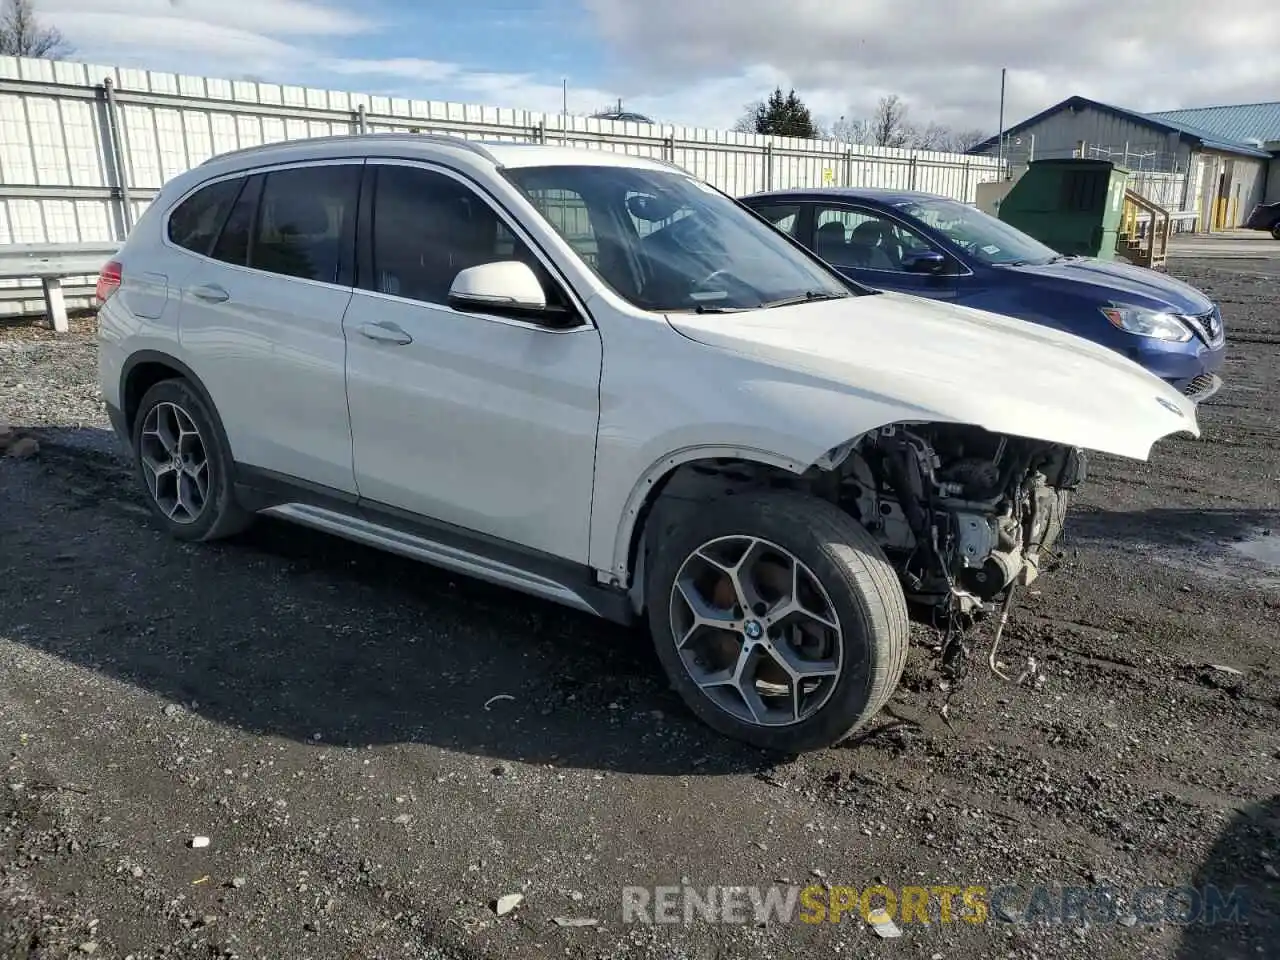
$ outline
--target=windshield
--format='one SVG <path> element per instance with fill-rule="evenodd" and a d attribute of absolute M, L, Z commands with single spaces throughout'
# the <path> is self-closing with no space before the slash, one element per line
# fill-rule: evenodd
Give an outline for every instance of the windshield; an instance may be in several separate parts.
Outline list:
<path fill-rule="evenodd" d="M 617 294 L 640 309 L 663 312 L 743 310 L 853 295 L 855 289 L 730 198 L 680 172 L 596 165 L 510 168 L 503 172 L 588 265 Z"/>
<path fill-rule="evenodd" d="M 1043 264 L 1059 258 L 1057 252 L 1026 234 L 970 205 L 947 199 L 907 200 L 896 205 L 900 210 L 916 218 L 945 236 L 967 253 L 988 265 Z"/>

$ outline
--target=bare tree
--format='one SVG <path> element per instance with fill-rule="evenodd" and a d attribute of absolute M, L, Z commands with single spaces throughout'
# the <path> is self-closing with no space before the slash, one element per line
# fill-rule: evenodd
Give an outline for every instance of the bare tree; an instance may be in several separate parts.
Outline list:
<path fill-rule="evenodd" d="M 908 106 L 897 94 L 891 94 L 881 98 L 870 122 L 871 142 L 876 146 L 900 148 L 908 145 L 912 133 L 908 121 Z"/>
<path fill-rule="evenodd" d="M 832 124 L 831 131 L 832 138 L 838 141 L 855 145 L 862 145 L 870 143 L 870 125 L 868 121 L 853 119 L 842 116 Z"/>
<path fill-rule="evenodd" d="M 55 60 L 64 58 L 74 51 L 58 28 L 41 26 L 35 15 L 33 0 L 4 0 L 4 5 L 0 12 L 0 55 L 8 55 L 51 59 Z"/>
<path fill-rule="evenodd" d="M 975 128 L 951 132 L 948 149 L 957 153 L 964 153 L 991 138 L 991 134 L 981 129 Z"/>

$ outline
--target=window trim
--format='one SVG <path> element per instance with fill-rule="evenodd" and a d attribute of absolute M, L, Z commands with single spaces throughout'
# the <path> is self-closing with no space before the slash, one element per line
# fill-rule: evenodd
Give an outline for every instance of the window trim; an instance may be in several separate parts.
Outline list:
<path fill-rule="evenodd" d="M 835 201 L 815 200 L 812 204 L 811 218 L 812 229 L 815 247 L 820 214 L 823 209 L 840 210 L 873 216 L 891 222 L 921 237 L 928 242 L 961 268 L 963 272 L 940 274 L 917 273 L 903 270 L 886 270 L 870 267 L 848 265 L 840 268 L 887 275 L 960 279 L 974 275 L 973 270 L 960 258 L 934 238 L 924 233 L 920 228 L 885 210 L 860 204 L 855 201 Z"/>
<path fill-rule="evenodd" d="M 411 159 L 379 156 L 367 158 L 365 183 L 371 182 L 378 166 L 400 166 L 445 176 L 467 188 L 489 207 L 508 230 L 530 250 L 565 295 L 579 322 L 571 326 L 557 327 L 535 321 L 488 313 L 478 310 L 459 311 L 446 303 L 438 303 L 382 292 L 367 286 L 356 285 L 354 289 L 359 294 L 429 309 L 444 311 L 452 315 L 536 330 L 558 335 L 597 330 L 597 323 L 585 306 L 585 300 L 568 281 L 554 260 L 484 184 L 462 172 L 429 159 Z M 362 267 L 355 278 L 358 283 L 371 283 L 373 275 L 373 246 L 371 232 L 376 191 L 369 190 L 367 204 L 362 203 L 361 216 L 357 221 L 357 263 Z"/>
<path fill-rule="evenodd" d="M 285 281 L 309 284 L 337 290 L 350 291 L 356 288 L 352 285 L 288 275 L 216 259 L 209 254 L 202 254 L 176 244 L 169 238 L 167 225 L 169 219 L 180 204 L 200 189 L 220 181 L 242 177 L 247 180 L 254 176 L 263 176 L 265 185 L 265 176 L 272 172 L 319 166 L 353 166 L 363 169 L 369 158 L 360 156 L 307 160 L 298 160 L 250 167 L 207 179 L 193 186 L 169 206 L 164 215 L 164 228 L 161 232 L 161 244 L 176 252 L 196 257 L 210 264 L 233 270 L 244 271 L 255 275 L 275 277 Z M 251 229 L 250 252 L 252 248 L 263 191 L 260 191 Z M 356 212 L 360 207 L 360 188 L 363 184 L 363 175 L 358 185 Z M 209 251 L 215 246 L 226 224 L 225 219 Z M 353 281 L 355 261 L 353 255 L 351 277 Z"/>

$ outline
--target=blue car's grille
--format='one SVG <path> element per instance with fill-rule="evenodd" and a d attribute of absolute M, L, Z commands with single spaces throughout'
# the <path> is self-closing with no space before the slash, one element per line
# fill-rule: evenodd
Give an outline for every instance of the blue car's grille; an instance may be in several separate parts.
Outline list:
<path fill-rule="evenodd" d="M 1208 345 L 1216 345 L 1222 341 L 1223 335 L 1223 326 L 1220 310 L 1216 307 L 1207 312 L 1199 315 L 1185 315 L 1184 318 Z"/>

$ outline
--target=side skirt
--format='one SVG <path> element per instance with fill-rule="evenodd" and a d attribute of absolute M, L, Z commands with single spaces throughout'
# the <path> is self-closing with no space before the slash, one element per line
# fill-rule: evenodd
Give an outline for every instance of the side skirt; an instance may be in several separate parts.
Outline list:
<path fill-rule="evenodd" d="M 545 599 L 628 626 L 637 618 L 625 592 L 595 586 L 591 569 L 380 504 L 363 501 L 351 494 L 309 484 L 257 468 L 236 464 L 236 498 L 244 508 L 264 515 L 277 517 L 436 566 Z"/>

